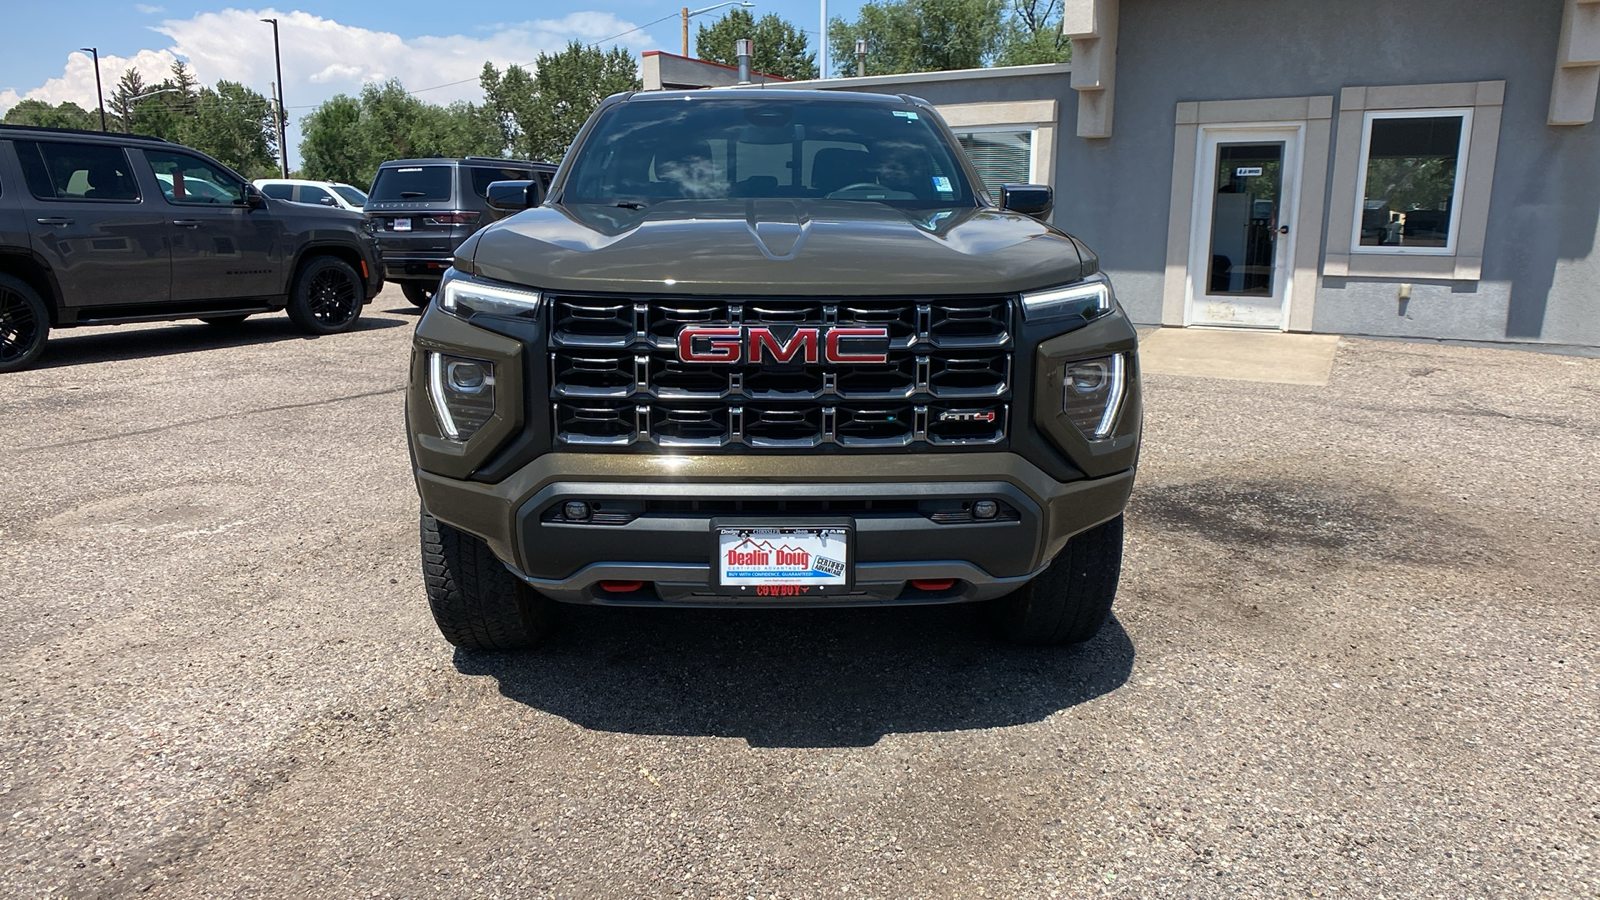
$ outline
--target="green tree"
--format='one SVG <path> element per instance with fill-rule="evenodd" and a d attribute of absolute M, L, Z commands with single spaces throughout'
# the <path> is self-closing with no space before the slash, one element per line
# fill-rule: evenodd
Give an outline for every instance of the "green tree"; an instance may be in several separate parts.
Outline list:
<path fill-rule="evenodd" d="M 137 68 L 130 68 L 123 73 L 115 87 L 107 110 L 115 116 L 119 130 L 126 132 L 131 130 L 130 126 L 133 108 L 137 103 L 133 98 L 149 90 Z"/>
<path fill-rule="evenodd" d="M 179 130 L 180 141 L 221 161 L 248 178 L 262 177 L 277 170 L 276 131 L 269 104 L 264 96 L 239 83 L 223 80 L 218 82 L 215 89 L 201 88 L 195 100 L 192 113 L 185 118 Z"/>
<path fill-rule="evenodd" d="M 408 93 L 397 79 L 378 85 L 365 85 L 358 99 L 338 94 L 301 119 L 301 172 L 305 177 L 341 181 L 367 189 L 379 164 L 389 159 L 500 154 L 504 139 L 493 110 L 461 101 L 446 107 L 430 104 Z"/>
<path fill-rule="evenodd" d="M 617 46 L 608 51 L 574 41 L 556 54 L 539 54 L 531 78 L 517 66 L 510 66 L 503 75 L 487 63 L 479 80 L 500 123 L 511 133 L 510 148 L 515 155 L 533 159 L 556 161 L 563 156 L 582 125 L 604 97 L 616 93 L 641 89 L 637 66 L 631 54 Z"/>
<path fill-rule="evenodd" d="M 767 14 L 756 20 L 746 9 L 734 9 L 709 26 L 699 24 L 695 42 L 696 52 L 700 59 L 737 66 L 736 41 L 742 39 L 754 40 L 752 67 L 755 71 L 794 80 L 812 79 L 819 76 L 815 53 L 808 52 L 809 41 L 805 33 L 789 22 L 774 14 Z"/>
<path fill-rule="evenodd" d="M 1004 66 L 1064 62 L 1071 61 L 1071 42 L 1062 33 L 1063 8 L 1061 0 L 1009 0 L 995 64 Z"/>
<path fill-rule="evenodd" d="M 3 120 L 4 124 L 44 127 L 96 130 L 99 126 L 98 116 L 71 102 L 65 102 L 53 107 L 43 101 L 35 99 L 27 99 L 19 102 L 8 111 Z"/>
<path fill-rule="evenodd" d="M 1004 28 L 1005 0 L 870 0 L 860 8 L 856 22 L 847 22 L 841 18 L 830 19 L 830 48 L 836 71 L 855 72 L 855 40 L 863 38 L 867 41 L 866 73 L 870 75 L 977 68 L 991 61 L 999 49 Z"/>

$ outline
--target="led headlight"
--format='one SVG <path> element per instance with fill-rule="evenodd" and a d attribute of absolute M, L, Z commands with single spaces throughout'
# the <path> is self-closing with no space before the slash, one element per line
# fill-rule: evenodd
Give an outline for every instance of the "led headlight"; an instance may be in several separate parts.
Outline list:
<path fill-rule="evenodd" d="M 466 441 L 479 431 L 494 414 L 494 363 L 488 361 L 431 352 L 428 356 L 429 395 L 441 430 L 450 440 Z"/>
<path fill-rule="evenodd" d="M 1064 367 L 1062 412 L 1090 439 L 1102 439 L 1110 435 L 1114 426 L 1125 390 L 1125 356 L 1121 354 L 1068 362 Z"/>
<path fill-rule="evenodd" d="M 1113 311 L 1114 299 L 1109 280 L 1103 275 L 1098 274 L 1069 286 L 1022 294 L 1024 318 L 1029 322 L 1037 322 L 1079 317 L 1085 320 L 1093 320 Z"/>
<path fill-rule="evenodd" d="M 537 314 L 542 302 L 542 295 L 535 291 L 493 284 L 462 275 L 457 275 L 444 281 L 440 293 L 440 307 L 446 311 L 465 317 L 478 313 L 505 316 L 529 316 Z"/>

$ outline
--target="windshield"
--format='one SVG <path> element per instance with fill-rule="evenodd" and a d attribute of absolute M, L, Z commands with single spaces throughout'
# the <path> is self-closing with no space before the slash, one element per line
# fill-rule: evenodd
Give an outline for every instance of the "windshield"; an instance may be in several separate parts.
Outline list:
<path fill-rule="evenodd" d="M 923 110 L 909 104 L 819 100 L 690 98 L 626 102 L 608 109 L 589 136 L 564 187 L 562 202 L 641 206 L 663 201 L 763 197 L 870 201 L 902 207 L 945 207 L 976 204 L 954 152 Z"/>
<path fill-rule="evenodd" d="M 356 188 L 346 185 L 329 185 L 329 188 L 351 205 L 358 208 L 364 206 L 367 200 L 367 195 Z"/>
<path fill-rule="evenodd" d="M 452 184 L 453 168 L 448 166 L 430 165 L 380 168 L 371 190 L 371 199 L 380 202 L 411 201 L 449 201 L 452 197 Z"/>

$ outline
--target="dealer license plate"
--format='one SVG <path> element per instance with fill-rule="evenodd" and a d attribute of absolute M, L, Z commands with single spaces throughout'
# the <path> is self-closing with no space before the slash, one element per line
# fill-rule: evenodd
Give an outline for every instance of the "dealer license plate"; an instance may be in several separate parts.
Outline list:
<path fill-rule="evenodd" d="M 842 526 L 804 527 L 776 526 L 718 527 L 717 587 L 724 592 L 756 597 L 783 597 L 815 595 L 848 591 L 850 584 L 850 528 Z"/>
<path fill-rule="evenodd" d="M 393 221 L 393 230 L 397 232 L 408 232 L 412 230 L 412 222 L 411 218 L 395 218 Z"/>

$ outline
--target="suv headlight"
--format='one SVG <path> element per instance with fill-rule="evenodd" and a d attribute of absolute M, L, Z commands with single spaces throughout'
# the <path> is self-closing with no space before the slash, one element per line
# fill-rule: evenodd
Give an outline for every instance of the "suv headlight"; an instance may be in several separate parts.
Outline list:
<path fill-rule="evenodd" d="M 1071 285 L 1022 294 L 1024 318 L 1029 322 L 1042 322 L 1079 316 L 1088 322 L 1111 312 L 1114 306 L 1114 297 L 1109 280 L 1102 274 L 1098 274 Z"/>
<path fill-rule="evenodd" d="M 483 281 L 465 275 L 458 274 L 444 280 L 440 293 L 440 307 L 444 310 L 468 319 L 475 313 L 504 316 L 532 316 L 538 313 L 542 304 L 542 295 L 537 291 L 510 287 Z"/>
<path fill-rule="evenodd" d="M 495 368 L 493 362 L 429 351 L 428 356 L 428 389 L 438 423 L 444 435 L 454 441 L 467 441 L 487 423 L 495 412 Z"/>
<path fill-rule="evenodd" d="M 1125 354 L 1119 354 L 1067 362 L 1063 370 L 1063 392 L 1062 411 L 1090 440 L 1107 438 L 1114 427 L 1125 391 L 1126 381 L 1125 375 L 1126 363 Z"/>

